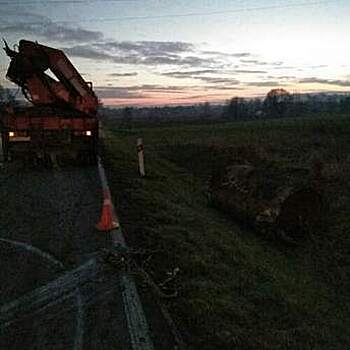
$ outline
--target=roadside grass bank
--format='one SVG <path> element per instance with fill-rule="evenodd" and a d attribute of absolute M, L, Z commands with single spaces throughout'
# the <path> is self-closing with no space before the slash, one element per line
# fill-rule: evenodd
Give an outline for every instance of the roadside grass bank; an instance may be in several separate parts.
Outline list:
<path fill-rule="evenodd" d="M 349 283 L 350 220 L 348 216 L 350 205 L 350 186 L 348 179 L 350 172 L 350 118 L 335 118 L 278 120 L 202 125 L 153 126 L 141 128 L 131 124 L 127 129 L 119 127 L 118 123 L 107 123 L 103 149 L 103 157 L 111 188 L 126 238 L 130 246 L 150 251 L 146 258 L 145 268 L 155 282 L 160 283 L 176 268 L 180 269 L 174 289 L 178 290 L 178 297 L 164 301 L 190 349 L 343 349 L 350 345 L 349 328 L 350 324 Z M 288 247 L 279 242 L 269 241 L 208 205 L 206 194 L 209 176 L 220 160 L 220 155 L 233 149 L 249 160 L 259 158 L 284 166 L 310 167 L 315 161 L 323 163 L 324 191 L 328 209 L 325 227 L 304 240 L 296 247 Z M 136 137 L 144 137 L 147 178 L 139 178 L 137 171 Z"/>

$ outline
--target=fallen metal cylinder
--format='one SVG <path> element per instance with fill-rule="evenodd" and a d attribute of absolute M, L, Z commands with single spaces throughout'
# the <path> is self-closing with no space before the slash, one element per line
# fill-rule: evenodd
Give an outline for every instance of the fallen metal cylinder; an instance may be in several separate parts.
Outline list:
<path fill-rule="evenodd" d="M 227 213 L 231 214 L 235 219 L 249 224 L 259 231 L 271 237 L 277 237 L 294 242 L 301 238 L 316 227 L 322 215 L 322 197 L 310 169 L 300 168 L 278 168 L 271 166 L 254 166 L 250 164 L 231 164 L 215 171 L 211 177 L 208 194 L 211 203 Z"/>

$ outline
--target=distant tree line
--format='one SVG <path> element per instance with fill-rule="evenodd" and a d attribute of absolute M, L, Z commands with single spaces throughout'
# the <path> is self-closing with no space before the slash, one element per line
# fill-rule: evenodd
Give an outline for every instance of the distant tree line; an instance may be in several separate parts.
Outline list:
<path fill-rule="evenodd" d="M 329 94 L 325 93 L 313 94 L 291 94 L 284 89 L 271 89 L 264 99 L 246 99 L 234 97 L 225 104 L 223 111 L 223 116 L 228 119 L 238 120 L 260 118 L 274 118 L 293 117 L 304 116 L 311 113 L 350 113 L 350 94 Z"/>
<path fill-rule="evenodd" d="M 294 117 L 301 117 L 317 113 L 350 113 L 350 94 L 337 94 L 325 93 L 303 94 L 292 94 L 284 89 L 279 88 L 270 90 L 264 98 L 249 98 L 233 97 L 223 105 L 206 103 L 186 106 L 142 107 L 126 107 L 117 109 L 104 107 L 101 111 L 102 116 L 106 118 L 118 119 L 122 126 L 129 127 L 132 121 L 141 120 L 157 123 L 168 122 L 171 120 L 178 121 L 193 121 L 230 120 L 243 120 Z"/>
<path fill-rule="evenodd" d="M 1 85 L 0 86 L 0 113 L 4 111 L 7 106 L 11 106 L 14 107 L 17 103 L 16 99 L 14 95 L 10 90 L 5 88 Z"/>
<path fill-rule="evenodd" d="M 13 108 L 17 106 L 18 102 L 15 97 L 15 96 L 10 90 L 5 88 L 1 85 L 0 86 L 0 131 L 3 127 L 3 122 L 2 115 L 4 112 L 9 110 L 9 108 Z"/>

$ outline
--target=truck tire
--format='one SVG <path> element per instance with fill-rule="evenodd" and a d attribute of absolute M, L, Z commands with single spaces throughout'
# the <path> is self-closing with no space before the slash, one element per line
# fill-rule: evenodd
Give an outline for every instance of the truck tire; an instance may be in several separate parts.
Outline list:
<path fill-rule="evenodd" d="M 8 134 L 9 133 L 5 132 L 1 134 L 2 144 L 2 153 L 3 161 L 6 162 L 9 160 L 9 149 L 8 145 L 9 141 L 8 138 Z"/>

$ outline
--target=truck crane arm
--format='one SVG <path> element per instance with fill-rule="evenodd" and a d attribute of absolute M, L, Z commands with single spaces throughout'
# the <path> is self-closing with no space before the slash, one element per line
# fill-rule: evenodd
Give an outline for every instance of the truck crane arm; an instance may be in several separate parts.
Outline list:
<path fill-rule="evenodd" d="M 18 51 L 11 50 L 4 39 L 5 46 L 4 50 L 11 60 L 7 73 L 7 78 L 21 87 L 27 99 L 35 105 L 56 105 L 70 109 L 77 110 L 92 116 L 96 115 L 98 100 L 92 89 L 92 84 L 85 81 L 66 56 L 63 51 L 25 40 L 19 41 Z M 50 70 L 53 74 L 49 75 L 47 70 Z"/>

